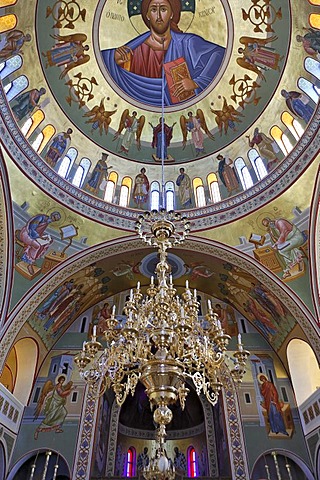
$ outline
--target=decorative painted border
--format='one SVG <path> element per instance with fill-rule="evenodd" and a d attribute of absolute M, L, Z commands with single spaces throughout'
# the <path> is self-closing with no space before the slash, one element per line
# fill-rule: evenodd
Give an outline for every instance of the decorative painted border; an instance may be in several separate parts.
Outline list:
<path fill-rule="evenodd" d="M 167 431 L 166 439 L 169 440 L 178 439 L 189 438 L 193 436 L 199 435 L 205 431 L 205 424 L 203 423 L 193 428 L 171 431 Z M 155 435 L 155 430 L 145 430 L 133 428 L 128 427 L 120 423 L 119 422 L 118 427 L 118 432 L 124 435 L 141 439 L 146 439 L 150 440 L 154 439 Z"/>
<path fill-rule="evenodd" d="M 210 477 L 216 478 L 218 475 L 218 463 L 216 443 L 215 427 L 214 423 L 213 412 L 211 404 L 208 402 L 203 394 L 201 394 L 200 397 L 204 414 L 206 429 L 205 427 L 206 435 L 207 450 L 208 462 L 208 472 Z M 228 425 L 225 426 L 228 428 Z"/>
<path fill-rule="evenodd" d="M 240 411 L 234 384 L 226 369 L 225 371 L 223 395 L 226 417 L 227 432 L 229 443 L 229 447 L 230 463 L 232 471 L 232 478 L 236 480 L 249 480 L 249 469 L 246 454 L 245 456 L 246 449 L 242 427 Z"/>
<path fill-rule="evenodd" d="M 4 179 L 0 168 L 0 236 L 1 234 L 0 241 L 0 298 L 0 312 L 1 310 L 0 327 L 4 321 L 6 313 L 5 310 L 5 296 L 7 280 L 6 279 L 7 262 L 5 260 L 6 256 L 7 244 L 8 239 L 6 233 L 6 221 L 7 221 L 5 208 Z"/>
<path fill-rule="evenodd" d="M 94 428 L 99 402 L 97 396 L 95 396 L 95 392 L 87 389 L 85 399 L 83 405 L 81 421 L 79 429 L 78 441 L 72 474 L 72 479 L 77 480 L 87 480 L 89 477 L 92 453 L 94 444 L 93 440 L 94 436 Z"/>
<path fill-rule="evenodd" d="M 116 458 L 116 454 L 118 427 L 119 418 L 120 412 L 120 408 L 116 402 L 114 401 L 112 406 L 109 427 L 108 448 L 108 452 L 106 466 L 106 476 L 111 477 L 114 475 L 115 462 Z"/>
<path fill-rule="evenodd" d="M 110 204 L 92 196 L 72 185 L 50 168 L 47 164 L 32 148 L 21 132 L 14 119 L 2 86 L 0 83 L 0 131 L 4 146 L 18 167 L 36 184 L 50 196 L 72 210 L 98 222 L 102 224 L 129 231 L 134 231 L 135 222 L 140 212 L 114 204 Z M 192 222 L 192 231 L 198 231 L 203 230 L 228 223 L 236 218 L 239 218 L 259 208 L 278 196 L 291 186 L 312 161 L 320 149 L 320 104 L 318 104 L 314 114 L 302 137 L 291 152 L 272 173 L 249 189 L 235 196 L 212 205 L 183 212 Z"/>

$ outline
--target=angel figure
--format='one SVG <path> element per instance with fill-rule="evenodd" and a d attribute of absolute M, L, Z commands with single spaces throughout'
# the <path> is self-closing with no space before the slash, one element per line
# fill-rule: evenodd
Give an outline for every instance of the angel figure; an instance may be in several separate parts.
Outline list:
<path fill-rule="evenodd" d="M 236 127 L 235 122 L 239 123 L 241 120 L 237 117 L 244 117 L 244 115 L 235 109 L 232 105 L 228 105 L 225 97 L 223 97 L 224 101 L 223 102 L 223 106 L 221 110 L 217 110 L 210 107 L 211 112 L 216 114 L 215 120 L 219 128 L 220 136 L 222 135 L 223 129 L 225 134 L 227 134 L 229 128 L 234 131 L 236 131 Z"/>
<path fill-rule="evenodd" d="M 119 153 L 124 153 L 128 155 L 129 150 L 135 138 L 136 139 L 137 145 L 137 149 L 140 150 L 141 146 L 140 140 L 142 131 L 145 123 L 145 116 L 141 115 L 138 119 L 137 117 L 137 112 L 133 111 L 131 117 L 129 113 L 129 109 L 125 109 L 122 113 L 118 129 L 114 136 L 113 140 L 117 140 L 124 128 L 125 132 L 123 136 Z"/>
<path fill-rule="evenodd" d="M 48 432 L 63 433 L 62 425 L 68 413 L 65 407 L 66 399 L 70 394 L 73 389 L 73 383 L 71 380 L 65 385 L 66 375 L 58 375 L 55 386 L 50 379 L 44 384 L 34 414 L 34 420 L 36 420 L 43 411 L 44 417 L 41 423 L 37 428 L 34 435 L 36 441 L 40 432 Z"/>
<path fill-rule="evenodd" d="M 112 120 L 111 116 L 115 114 L 117 110 L 109 111 L 105 110 L 104 102 L 104 98 L 100 101 L 100 105 L 97 105 L 83 115 L 85 117 L 91 117 L 84 123 L 91 123 L 92 127 L 91 134 L 95 130 L 99 128 L 100 135 L 102 135 L 103 129 L 107 135 L 109 126 Z"/>
<path fill-rule="evenodd" d="M 252 37 L 242 36 L 239 41 L 244 47 L 239 48 L 237 52 L 243 56 L 237 58 L 237 62 L 241 67 L 254 72 L 265 81 L 264 75 L 261 70 L 266 70 L 271 69 L 280 71 L 279 64 L 282 58 L 279 53 L 276 53 L 274 48 L 265 46 L 268 44 L 278 39 L 279 38 L 275 35 L 264 39 L 259 39 Z"/>
<path fill-rule="evenodd" d="M 201 263 L 195 262 L 189 264 L 183 264 L 186 269 L 186 270 L 185 274 L 189 276 L 190 275 L 190 280 L 195 280 L 202 277 L 203 278 L 210 278 L 214 273 L 209 267 Z"/>
<path fill-rule="evenodd" d="M 214 137 L 209 130 L 207 126 L 205 117 L 203 112 L 201 109 L 197 109 L 195 117 L 192 112 L 188 112 L 188 118 L 181 114 L 180 121 L 180 125 L 183 137 L 182 145 L 184 149 L 186 145 L 188 132 L 192 132 L 191 133 L 192 140 L 196 151 L 196 156 L 205 153 L 203 143 L 204 139 L 203 130 L 211 140 L 214 140 Z"/>
<path fill-rule="evenodd" d="M 118 263 L 111 271 L 116 277 L 124 276 L 125 275 L 127 279 L 133 280 L 134 278 L 134 274 L 140 274 L 140 272 L 139 268 L 141 264 L 141 261 L 140 261 L 136 263 L 133 261 L 131 261 L 127 263 L 123 262 Z"/>
<path fill-rule="evenodd" d="M 87 35 L 78 33 L 63 36 L 61 35 L 51 35 L 51 37 L 59 41 L 50 50 L 41 54 L 47 58 L 46 68 L 49 66 L 65 66 L 59 77 L 61 79 L 73 68 L 86 63 L 90 60 L 90 56 L 84 53 L 89 50 L 89 45 L 82 45 L 87 39 Z"/>

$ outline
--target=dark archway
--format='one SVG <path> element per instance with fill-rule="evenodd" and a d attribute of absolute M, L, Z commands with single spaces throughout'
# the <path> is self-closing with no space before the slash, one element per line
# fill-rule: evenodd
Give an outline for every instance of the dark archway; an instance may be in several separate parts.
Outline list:
<path fill-rule="evenodd" d="M 150 407 L 149 400 L 145 392 L 145 387 L 139 382 L 133 396 L 128 396 L 120 412 L 119 422 L 121 425 L 135 429 L 140 429 L 154 431 L 156 427 L 153 420 L 153 413 Z M 188 429 L 195 427 L 203 423 L 204 419 L 203 409 L 198 396 L 193 388 L 190 388 L 190 391 L 187 397 L 185 408 L 182 412 L 181 406 L 177 404 L 171 405 L 170 408 L 173 413 L 173 418 L 171 422 L 167 427 L 168 432 L 177 430 Z"/>
<path fill-rule="evenodd" d="M 283 451 L 273 451 L 271 452 L 267 452 L 258 459 L 253 469 L 252 473 L 251 480 L 258 480 L 266 478 L 278 478 L 277 469 L 282 478 L 289 478 L 289 471 L 293 479 L 298 480 L 314 480 L 318 477 L 315 477 L 307 466 L 297 457 L 296 457 L 289 452 Z M 269 471 L 269 477 L 267 476 Z"/>
<path fill-rule="evenodd" d="M 33 467 L 34 469 L 34 478 L 42 478 L 42 476 L 46 467 L 46 480 L 52 480 L 54 475 L 55 465 L 58 464 L 56 480 L 68 480 L 71 478 L 68 466 L 65 460 L 56 452 L 48 450 L 40 450 L 38 451 L 34 451 L 23 457 L 15 464 L 8 475 L 7 480 L 25 480 L 30 477 Z M 47 466 L 46 463 L 49 456 L 49 460 Z M 50 451 L 50 456 L 47 455 Z"/>

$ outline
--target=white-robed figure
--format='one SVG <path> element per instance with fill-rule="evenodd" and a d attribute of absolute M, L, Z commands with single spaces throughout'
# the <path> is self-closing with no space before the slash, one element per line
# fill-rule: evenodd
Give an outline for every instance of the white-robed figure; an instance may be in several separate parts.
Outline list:
<path fill-rule="evenodd" d="M 181 0 L 141 0 L 141 13 L 143 21 L 150 30 L 140 35 L 119 48 L 101 51 L 104 62 L 111 77 L 122 90 L 136 100 L 152 105 L 161 106 L 163 68 L 174 66 L 177 61 L 185 62 L 188 74 L 179 74 L 180 81 L 173 78 L 170 88 L 167 81 L 168 77 L 165 78 L 164 104 L 169 105 L 177 102 L 172 99 L 186 98 L 190 95 L 197 95 L 209 85 L 218 72 L 224 56 L 225 48 L 208 41 L 195 34 L 181 32 L 178 26 L 182 9 Z"/>

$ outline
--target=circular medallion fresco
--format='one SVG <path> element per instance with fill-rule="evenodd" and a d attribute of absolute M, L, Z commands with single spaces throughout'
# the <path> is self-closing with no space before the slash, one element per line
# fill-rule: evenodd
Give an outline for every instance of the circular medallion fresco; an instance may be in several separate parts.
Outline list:
<path fill-rule="evenodd" d="M 94 42 L 97 61 L 111 87 L 125 100 L 138 107 L 161 113 L 162 101 L 164 106 L 165 113 L 177 111 L 192 106 L 206 96 L 217 84 L 221 78 L 231 55 L 233 39 L 233 25 L 231 11 L 228 1 L 213 0 L 204 0 L 201 6 L 202 12 L 221 21 L 199 22 L 208 24 L 205 38 L 199 35 L 200 30 L 196 8 L 195 0 L 142 0 L 128 1 L 126 11 L 122 7 L 125 2 L 120 3 L 115 0 L 107 1 L 100 1 L 96 11 L 94 24 L 99 26 L 93 30 L 99 32 L 99 40 Z M 117 36 L 111 34 L 114 27 L 113 22 L 117 17 L 127 24 L 125 29 L 121 30 Z M 97 51 L 97 43 L 101 51 Z"/>
<path fill-rule="evenodd" d="M 155 252 L 147 255 L 143 258 L 139 267 L 139 271 L 144 275 L 149 278 L 155 275 L 156 266 L 159 260 L 159 255 Z M 172 277 L 175 279 L 179 278 L 187 272 L 188 267 L 181 258 L 169 252 L 168 257 L 168 262 L 170 266 L 171 270 Z"/>
<path fill-rule="evenodd" d="M 290 42 L 291 22 L 289 1 L 246 0 L 241 3 L 235 0 L 101 0 L 97 3 L 92 0 L 88 0 L 82 10 L 77 2 L 68 2 L 68 8 L 73 8 L 73 16 L 59 16 L 58 3 L 53 9 L 50 0 L 44 0 L 37 5 L 37 40 L 44 74 L 56 100 L 72 124 L 104 150 L 140 163 L 157 164 L 162 154 L 159 150 L 162 119 L 162 100 L 164 104 L 165 159 L 168 163 L 175 164 L 198 161 L 225 149 L 247 131 L 263 113 L 279 84 Z"/>

